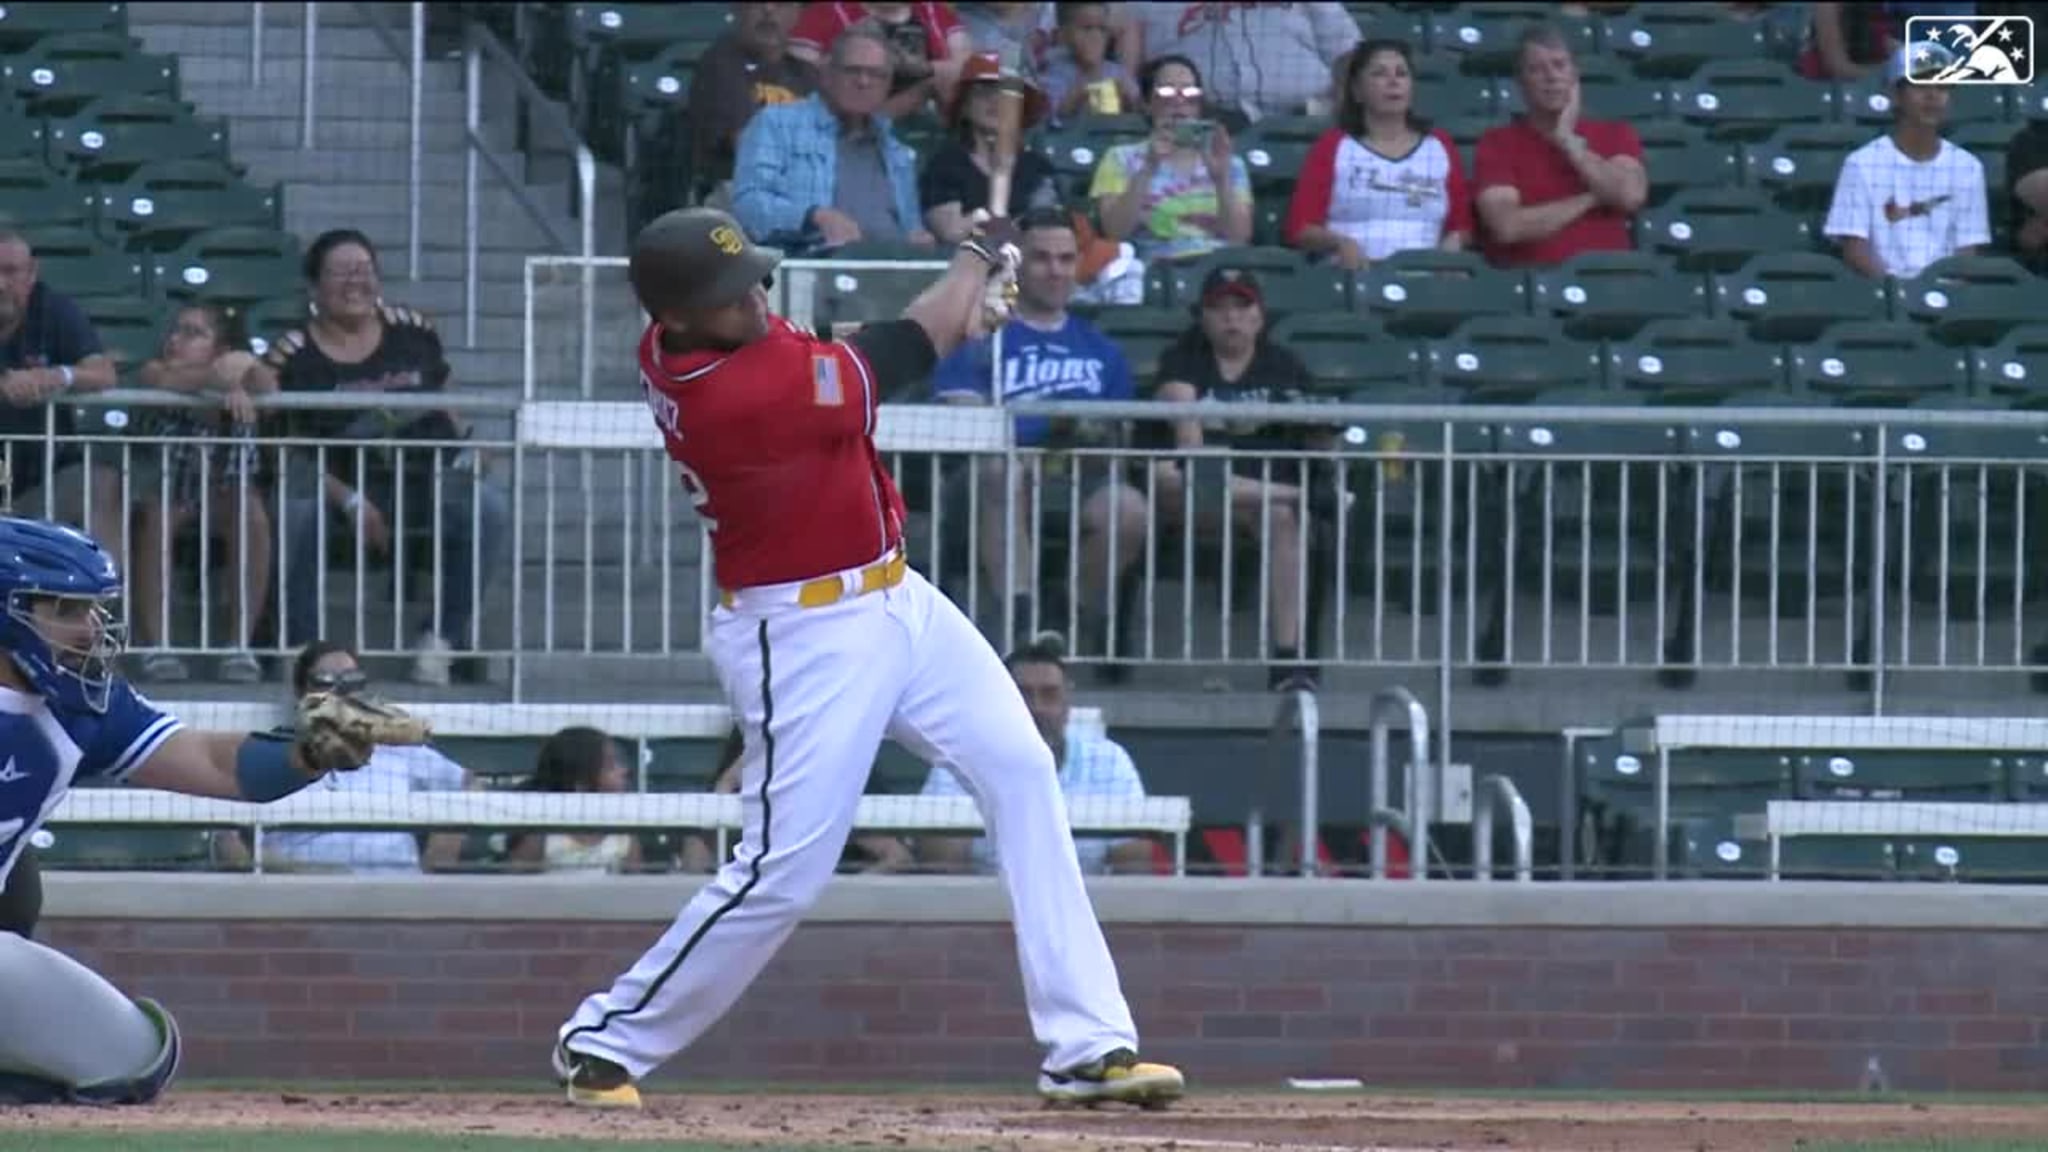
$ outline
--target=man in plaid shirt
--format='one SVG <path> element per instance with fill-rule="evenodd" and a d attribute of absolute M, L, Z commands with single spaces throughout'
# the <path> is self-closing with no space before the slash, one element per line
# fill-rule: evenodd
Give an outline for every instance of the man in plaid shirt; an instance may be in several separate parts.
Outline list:
<path fill-rule="evenodd" d="M 1063 794 L 1070 799 L 1083 796 L 1141 799 L 1145 796 L 1142 780 L 1128 752 L 1114 741 L 1072 725 L 1069 699 L 1071 682 L 1063 657 L 1063 646 L 1050 634 L 1012 653 L 1006 661 L 1042 736 L 1053 752 Z M 1076 839 L 1076 848 L 1084 874 L 1153 872 L 1151 843 L 1141 837 L 1116 840 L 1090 837 Z M 993 847 L 986 838 L 924 838 L 919 845 L 919 863 L 938 870 L 994 872 L 996 862 Z M 949 797 L 967 795 L 953 772 L 935 766 L 930 772 L 920 795 Z"/>

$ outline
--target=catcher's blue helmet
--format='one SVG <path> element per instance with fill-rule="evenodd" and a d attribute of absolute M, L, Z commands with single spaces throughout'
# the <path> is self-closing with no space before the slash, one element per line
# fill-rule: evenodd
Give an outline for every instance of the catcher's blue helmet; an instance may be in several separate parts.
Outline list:
<path fill-rule="evenodd" d="M 0 645 L 40 695 L 56 710 L 105 712 L 126 633 L 113 611 L 123 584 L 112 556 L 82 531 L 47 521 L 0 515 L 0 629 Z"/>

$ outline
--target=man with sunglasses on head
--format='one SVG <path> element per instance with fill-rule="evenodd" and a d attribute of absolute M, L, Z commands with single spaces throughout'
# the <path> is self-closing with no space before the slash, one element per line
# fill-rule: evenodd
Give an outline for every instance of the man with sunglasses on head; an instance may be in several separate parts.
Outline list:
<path fill-rule="evenodd" d="M 379 830 L 271 831 L 263 839 L 263 863 L 266 870 L 341 872 L 360 874 L 411 874 L 450 868 L 457 863 L 466 836 L 458 831 L 432 832 L 423 837 L 406 830 Z M 360 770 L 327 778 L 319 787 L 332 790 L 385 795 L 462 791 L 475 786 L 471 774 L 437 749 L 424 745 L 378 745 Z M 339 643 L 323 640 L 307 645 L 294 661 L 291 685 L 294 700 L 314 691 L 354 696 L 367 692 L 370 684 L 353 651 Z M 239 832 L 228 829 L 215 835 L 215 852 L 222 864 L 239 867 L 250 863 L 250 848 Z"/>
<path fill-rule="evenodd" d="M 264 733 L 201 732 L 186 728 L 133 690 L 115 671 L 125 635 L 114 614 L 122 583 L 115 561 L 101 546 L 78 530 L 46 521 L 0 516 L 0 887 L 5 885 L 15 860 L 75 783 L 126 783 L 199 797 L 267 803 L 287 797 L 336 771 L 354 770 L 367 761 L 383 726 L 352 723 L 358 705 L 311 697 L 302 702 L 297 731 Z M 175 1076 L 181 1051 L 171 1015 L 153 1001 L 131 998 L 71 958 L 22 937 L 0 933 L 0 1104 L 141 1104 L 156 1099 Z M 359 707 L 394 721 L 408 719 L 365 702 Z"/>
<path fill-rule="evenodd" d="M 608 988 L 585 999 L 560 1030 L 552 1059 L 574 1105 L 639 1108 L 637 1081 L 682 1052 L 724 1017 L 774 956 L 833 876 L 885 735 L 961 778 L 998 843 L 1034 1036 L 1045 1049 L 1037 1090 L 1050 1101 L 1164 1104 L 1183 1091 L 1178 1069 L 1138 1060 L 1136 1029 L 1083 878 L 1051 754 L 1002 661 L 969 619 L 905 561 L 903 500 L 874 442 L 878 397 L 889 382 L 925 378 L 942 356 L 1007 320 L 1021 255 L 1012 223 L 980 217 L 941 277 L 896 319 L 868 325 L 846 340 L 820 340 L 771 313 L 762 283 L 782 257 L 749 242 L 734 219 L 711 208 L 691 208 L 662 215 L 635 237 L 629 275 L 649 324 L 638 348 L 645 399 L 709 540 L 720 595 L 703 640 L 743 739 L 738 775 L 744 821 L 739 847 L 639 961 Z"/>

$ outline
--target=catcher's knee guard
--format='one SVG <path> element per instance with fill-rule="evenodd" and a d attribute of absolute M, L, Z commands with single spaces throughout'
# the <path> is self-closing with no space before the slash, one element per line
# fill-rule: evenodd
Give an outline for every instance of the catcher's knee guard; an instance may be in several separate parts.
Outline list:
<path fill-rule="evenodd" d="M 138 1075 L 122 1080 L 87 1086 L 72 1086 L 24 1074 L 0 1073 L 0 1106 L 53 1105 L 59 1104 L 97 1106 L 143 1105 L 156 1101 L 175 1078 L 181 1059 L 181 1038 L 174 1018 L 156 1001 L 138 997 L 136 1004 L 158 1028 L 164 1042 L 155 1061 Z"/>

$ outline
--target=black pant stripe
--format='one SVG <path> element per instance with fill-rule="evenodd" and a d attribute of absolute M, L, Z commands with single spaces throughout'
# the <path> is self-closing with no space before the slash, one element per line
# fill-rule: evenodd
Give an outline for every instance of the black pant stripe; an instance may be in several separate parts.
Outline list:
<path fill-rule="evenodd" d="M 760 851 L 751 862 L 748 879 L 692 933 L 675 956 L 632 1006 L 607 1010 L 597 1023 L 572 1029 L 560 1042 L 563 1048 L 572 1052 L 571 1042 L 579 1036 L 599 1034 L 613 1021 L 645 1011 L 673 975 L 714 925 L 739 907 L 760 882 L 762 863 L 771 848 L 770 831 L 772 827 L 770 792 L 775 765 L 774 708 L 771 687 L 771 651 L 767 620 L 758 623 L 757 638 L 761 664 L 762 736 L 765 762 L 761 780 L 762 829 Z"/>

